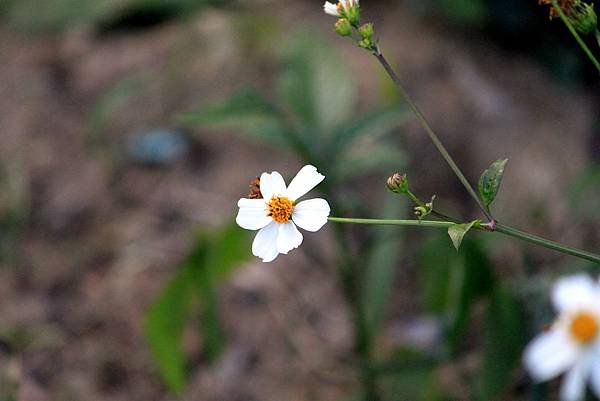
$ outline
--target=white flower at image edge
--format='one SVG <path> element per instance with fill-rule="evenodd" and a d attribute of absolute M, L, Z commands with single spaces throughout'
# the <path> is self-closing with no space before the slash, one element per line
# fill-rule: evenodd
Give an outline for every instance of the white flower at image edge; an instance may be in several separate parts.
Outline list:
<path fill-rule="evenodd" d="M 324 6 L 324 10 L 326 14 L 336 17 L 342 17 L 343 11 L 359 5 L 359 0 L 340 0 L 336 5 L 328 1 L 325 2 Z"/>
<path fill-rule="evenodd" d="M 264 173 L 260 176 L 260 189 L 263 199 L 253 199 L 241 198 L 238 203 L 239 211 L 235 221 L 240 227 L 250 230 L 259 230 L 252 244 L 252 251 L 254 255 L 261 258 L 265 262 L 271 262 L 280 254 L 286 254 L 291 250 L 300 246 L 303 240 L 303 236 L 296 226 L 308 231 L 316 232 L 327 223 L 330 210 L 329 203 L 325 200 L 319 198 L 295 202 L 325 179 L 314 166 L 307 165 L 300 170 L 287 187 L 283 178 L 278 172 Z"/>
<path fill-rule="evenodd" d="M 557 319 L 549 330 L 540 335 L 529 344 L 524 353 L 524 365 L 534 379 L 540 382 L 552 379 L 565 372 L 565 376 L 561 385 L 560 396 L 561 401 L 581 401 L 585 396 L 586 382 L 590 382 L 593 393 L 600 398 L 600 284 L 588 276 L 583 274 L 560 279 L 553 289 L 552 302 L 559 315 Z"/>

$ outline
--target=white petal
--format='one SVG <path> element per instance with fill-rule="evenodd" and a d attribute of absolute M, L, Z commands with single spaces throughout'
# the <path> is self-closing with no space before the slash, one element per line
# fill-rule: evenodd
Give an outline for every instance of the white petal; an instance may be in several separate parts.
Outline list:
<path fill-rule="evenodd" d="M 598 284 L 589 276 L 585 274 L 580 274 L 562 278 L 557 281 L 554 287 L 552 297 L 553 303 L 558 312 L 571 311 L 585 307 L 593 306 L 598 300 Z"/>
<path fill-rule="evenodd" d="M 592 363 L 591 369 L 591 373 L 590 377 L 591 387 L 596 397 L 600 399 L 600 355 L 597 349 Z"/>
<path fill-rule="evenodd" d="M 276 222 L 273 221 L 269 224 L 260 230 L 253 241 L 252 248 L 253 255 L 261 258 L 263 262 L 271 262 L 276 258 L 279 252 L 277 250 L 278 226 Z"/>
<path fill-rule="evenodd" d="M 286 196 L 286 187 L 285 182 L 282 176 L 277 172 L 272 172 L 271 174 L 263 173 L 260 178 L 260 190 L 262 194 L 264 199 L 269 200 L 275 195 L 281 195 Z"/>
<path fill-rule="evenodd" d="M 566 331 L 559 328 L 555 328 L 548 332 L 540 335 L 533 340 L 527 347 L 524 352 L 524 365 L 532 377 L 537 381 L 545 381 L 554 378 L 574 365 L 579 355 L 579 350 L 577 346 L 571 339 Z"/>
<path fill-rule="evenodd" d="M 236 223 L 241 227 L 248 230 L 255 230 L 263 228 L 273 220 L 268 216 L 267 216 L 265 200 L 263 199 L 249 199 L 241 198 L 238 203 L 239 210 L 236 219 Z"/>
<path fill-rule="evenodd" d="M 325 178 L 322 174 L 318 173 L 316 167 L 310 165 L 306 165 L 300 170 L 291 182 L 287 189 L 287 195 L 293 202 L 308 192 L 321 182 Z"/>
<path fill-rule="evenodd" d="M 589 364 L 584 361 L 579 361 L 565 376 L 560 389 L 560 397 L 561 401 L 578 401 L 582 400 L 585 393 L 586 381 L 589 371 Z"/>
<path fill-rule="evenodd" d="M 338 13 L 336 5 L 333 4 L 327 1 L 326 1 L 324 5 L 324 12 L 335 17 L 339 17 L 339 13 Z"/>
<path fill-rule="evenodd" d="M 285 223 L 278 225 L 279 233 L 277 239 L 277 250 L 279 253 L 286 254 L 291 250 L 299 247 L 303 240 L 303 236 L 298 230 L 295 225 L 291 220 Z"/>
<path fill-rule="evenodd" d="M 317 231 L 325 225 L 330 212 L 330 207 L 327 201 L 319 198 L 299 202 L 294 208 L 292 216 L 293 221 L 301 228 L 308 231 L 315 232 Z"/>

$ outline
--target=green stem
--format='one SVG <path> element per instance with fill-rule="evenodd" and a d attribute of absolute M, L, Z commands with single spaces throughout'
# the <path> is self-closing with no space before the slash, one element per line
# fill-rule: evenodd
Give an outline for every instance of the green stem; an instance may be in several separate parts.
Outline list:
<path fill-rule="evenodd" d="M 345 218 L 337 217 L 328 217 L 329 222 L 352 224 L 377 225 L 392 225 L 415 226 L 428 227 L 447 228 L 456 224 L 455 222 L 423 220 L 402 220 L 380 219 Z"/>
<path fill-rule="evenodd" d="M 456 164 L 438 137 L 435 133 L 418 107 L 404 87 L 401 81 L 378 47 L 371 52 L 377 59 L 386 71 L 410 107 L 436 148 L 470 195 L 475 201 L 483 213 L 490 222 L 494 219 L 488 210 L 483 204 L 473 188 L 465 176 Z"/>
<path fill-rule="evenodd" d="M 532 234 L 527 233 L 511 227 L 500 224 L 496 224 L 495 231 L 516 238 L 554 250 L 596 263 L 600 263 L 600 255 L 595 254 L 557 243 Z"/>
<path fill-rule="evenodd" d="M 600 255 L 585 251 L 556 242 L 498 223 L 493 230 L 488 226 L 480 224 L 472 227 L 476 229 L 487 232 L 497 232 L 556 251 L 600 264 Z M 339 223 L 374 225 L 393 225 L 416 226 L 439 228 L 447 228 L 457 223 L 445 221 L 433 221 L 374 219 L 349 218 L 329 217 L 329 221 Z"/>
<path fill-rule="evenodd" d="M 573 25 L 558 4 L 556 0 L 552 0 L 552 5 L 559 15 L 561 19 L 577 42 L 584 52 L 594 65 L 600 73 L 600 64 L 589 48 L 582 39 Z"/>

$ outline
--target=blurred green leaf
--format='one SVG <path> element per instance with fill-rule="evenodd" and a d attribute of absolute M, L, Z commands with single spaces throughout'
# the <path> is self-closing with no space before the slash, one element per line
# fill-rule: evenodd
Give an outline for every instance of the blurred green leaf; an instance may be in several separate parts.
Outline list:
<path fill-rule="evenodd" d="M 205 353 L 208 360 L 213 362 L 221 353 L 225 344 L 225 340 L 219 318 L 217 295 L 218 284 L 227 278 L 231 272 L 250 256 L 248 241 L 248 231 L 242 230 L 235 224 L 226 228 L 210 241 L 210 247 L 208 251 L 205 266 L 194 265 L 194 282 L 202 303 L 203 317 L 201 323 L 201 329 L 205 346 Z"/>
<path fill-rule="evenodd" d="M 202 264 L 205 256 L 205 250 L 203 246 L 196 249 L 195 251 L 178 271 L 175 277 L 163 290 L 146 315 L 145 328 L 145 335 L 155 359 L 158 368 L 164 381 L 171 391 L 179 393 L 183 390 L 187 380 L 186 359 L 182 344 L 183 329 L 192 297 L 190 287 L 192 270 L 191 265 L 195 263 Z"/>
<path fill-rule="evenodd" d="M 588 219 L 592 217 L 596 219 L 600 218 L 600 209 L 589 206 L 595 203 L 600 193 L 600 165 L 593 165 L 578 176 L 568 190 L 569 200 L 572 212 Z"/>
<path fill-rule="evenodd" d="M 490 293 L 495 281 L 491 265 L 480 243 L 475 239 L 468 238 L 463 241 L 462 252 L 458 253 L 448 244 L 447 239 L 442 236 L 437 236 L 426 242 L 421 251 L 420 263 L 422 280 L 424 288 L 424 297 L 427 309 L 442 316 L 447 329 L 447 342 L 450 352 L 454 354 L 457 350 L 464 333 L 473 304 L 484 296 Z"/>
<path fill-rule="evenodd" d="M 355 87 L 354 82 L 345 68 L 343 62 L 329 46 L 321 39 L 312 33 L 302 33 L 297 43 L 290 46 L 291 51 L 279 80 L 278 97 L 285 102 L 296 119 L 296 123 L 302 127 L 306 134 L 321 137 L 325 135 L 331 135 L 336 128 L 351 118 L 355 99 Z"/>
<path fill-rule="evenodd" d="M 464 24 L 482 24 L 485 20 L 488 14 L 487 5 L 485 0 L 437 0 L 445 13 L 451 18 L 455 20 L 456 22 Z"/>
<path fill-rule="evenodd" d="M 435 370 L 435 362 L 428 357 L 408 350 L 402 350 L 401 354 L 394 355 L 393 360 L 389 362 L 383 376 L 380 380 L 382 393 L 382 400 L 387 401 L 398 401 L 402 400 L 419 401 L 440 401 L 448 399 L 443 394 Z"/>
<path fill-rule="evenodd" d="M 189 113 L 179 117 L 178 121 L 185 125 L 200 126 L 219 129 L 234 130 L 241 133 L 248 134 L 258 139 L 280 143 L 284 142 L 284 136 L 287 134 L 285 124 L 275 107 L 252 89 L 247 89 L 236 93 L 226 100 L 218 104 L 207 106 L 195 112 Z"/>
<path fill-rule="evenodd" d="M 438 359 L 433 357 L 429 354 L 426 354 L 419 350 L 412 348 L 401 347 L 393 350 L 393 352 L 384 359 L 375 363 L 372 367 L 380 376 L 398 373 L 406 370 L 421 369 L 435 369 L 439 363 Z"/>
<path fill-rule="evenodd" d="M 484 296 L 489 294 L 494 284 L 493 270 L 491 264 L 479 242 L 474 240 L 463 242 L 463 258 L 458 257 L 456 260 L 457 271 L 451 272 L 449 284 L 450 288 L 448 302 L 448 316 L 450 316 L 451 329 L 449 335 L 450 345 L 452 350 L 456 350 L 463 336 L 464 330 L 467 324 L 473 304 Z"/>
<path fill-rule="evenodd" d="M 363 175 L 388 169 L 395 169 L 405 164 L 407 158 L 406 154 L 395 147 L 380 140 L 380 143 L 372 144 L 365 144 L 362 146 L 357 146 L 356 149 L 349 149 L 335 158 L 334 163 L 331 169 L 331 181 L 335 180 L 341 182 L 359 175 Z"/>
<path fill-rule="evenodd" d="M 127 108 L 127 104 L 133 101 L 136 95 L 139 95 L 145 84 L 143 77 L 137 73 L 126 77 L 120 80 L 108 90 L 100 96 L 98 100 L 94 103 L 86 117 L 87 129 L 85 140 L 87 146 L 93 149 L 96 147 L 109 147 L 108 139 L 103 136 L 114 115 L 122 110 Z"/>
<path fill-rule="evenodd" d="M 249 257 L 248 233 L 233 224 L 224 229 L 212 234 L 201 233 L 198 238 L 190 254 L 179 267 L 175 277 L 163 290 L 146 315 L 145 328 L 145 335 L 155 358 L 159 370 L 163 379 L 172 392 L 181 393 L 187 381 L 186 358 L 182 345 L 182 338 L 184 325 L 194 303 L 199 301 L 202 311 L 201 330 L 205 346 L 204 351 L 209 361 L 215 360 L 224 348 L 224 337 L 218 316 L 217 287 L 233 270 Z"/>
<path fill-rule="evenodd" d="M 334 135 L 331 142 L 330 149 L 339 151 L 357 139 L 367 136 L 370 138 L 380 138 L 390 133 L 397 128 L 408 118 L 410 118 L 410 114 L 397 105 L 381 110 L 373 112 L 361 118 L 352 121 L 342 128 L 337 130 Z"/>
<path fill-rule="evenodd" d="M 368 327 L 372 336 L 376 336 L 380 329 L 385 315 L 386 307 L 393 292 L 400 253 L 401 231 L 398 227 L 377 227 L 374 233 L 374 241 L 368 256 L 363 284 L 363 307 Z M 403 208 L 402 203 L 392 196 L 388 196 L 384 206 L 383 216 L 397 216 L 401 214 Z"/>
<path fill-rule="evenodd" d="M 137 17 L 142 25 L 154 17 L 158 21 L 174 17 L 185 16 L 196 10 L 209 4 L 222 4 L 227 0 L 105 0 L 101 1 L 93 0 L 1 0 L 0 5 L 0 13 L 5 14 L 10 25 L 18 29 L 35 33 L 46 32 L 59 32 L 75 25 L 92 25 L 96 27 L 106 28 L 116 25 L 120 22 L 132 21 Z"/>
<path fill-rule="evenodd" d="M 60 31 L 71 25 L 87 24 L 105 18 L 117 9 L 119 2 L 114 0 L 106 1 L 78 0 L 47 0 L 43 1 L 33 0 L 18 0 L 10 2 L 6 9 L 5 14 L 10 25 L 21 30 L 37 33 L 47 31 Z"/>
<path fill-rule="evenodd" d="M 506 164 L 509 159 L 499 159 L 493 163 L 489 168 L 484 171 L 479 180 L 478 185 L 478 191 L 481 198 L 486 207 L 489 208 L 490 205 L 495 199 L 501 184 Z"/>
<path fill-rule="evenodd" d="M 526 340 L 525 334 L 528 330 L 525 326 L 524 312 L 519 302 L 506 287 L 499 285 L 493 291 L 487 311 L 485 323 L 484 346 L 483 364 L 480 381 L 480 398 L 485 401 L 490 401 L 504 398 L 503 396 L 511 380 L 511 376 L 521 359 L 521 354 Z"/>
<path fill-rule="evenodd" d="M 458 251 L 462 242 L 464 237 L 467 233 L 473 226 L 473 225 L 480 220 L 475 220 L 469 223 L 456 224 L 448 228 L 448 233 L 456 250 Z"/>

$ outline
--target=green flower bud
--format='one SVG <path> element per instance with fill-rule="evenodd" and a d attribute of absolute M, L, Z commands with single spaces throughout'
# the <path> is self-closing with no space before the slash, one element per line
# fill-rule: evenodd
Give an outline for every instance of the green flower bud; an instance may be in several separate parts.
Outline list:
<path fill-rule="evenodd" d="M 372 52 L 375 48 L 375 44 L 372 41 L 371 39 L 366 38 L 359 41 L 357 42 L 358 46 L 364 49 L 371 50 Z"/>
<path fill-rule="evenodd" d="M 408 182 L 406 174 L 395 173 L 387 179 L 387 186 L 389 190 L 395 193 L 405 194 L 409 193 Z"/>
<path fill-rule="evenodd" d="M 374 30 L 373 23 L 366 23 L 359 27 L 358 32 L 360 36 L 364 39 L 368 39 L 369 41 L 373 38 Z"/>
<path fill-rule="evenodd" d="M 436 196 L 434 195 L 431 199 L 431 201 L 421 206 L 416 206 L 414 209 L 414 213 L 417 217 L 420 220 L 427 216 L 428 215 L 433 211 L 433 201 L 435 200 Z"/>
<path fill-rule="evenodd" d="M 593 4 L 588 4 L 580 0 L 557 0 L 556 5 L 568 19 L 569 21 L 580 34 L 589 34 L 595 32 L 597 25 L 597 16 L 593 8 Z M 559 13 L 557 9 L 554 8 L 552 0 L 538 0 L 540 5 L 541 4 L 550 6 L 550 20 L 559 17 Z"/>
<path fill-rule="evenodd" d="M 579 3 L 574 9 L 570 16 L 569 14 L 569 19 L 577 31 L 582 34 L 586 35 L 591 33 L 595 31 L 597 26 L 597 16 L 594 10 L 593 6 L 585 3 Z"/>
<path fill-rule="evenodd" d="M 360 10 L 359 6 L 355 4 L 355 5 L 345 9 L 344 11 L 344 15 L 348 20 L 352 26 L 357 27 L 360 25 Z"/>
<path fill-rule="evenodd" d="M 348 19 L 342 18 L 337 21 L 335 25 L 335 32 L 342 36 L 351 36 L 352 34 L 352 26 L 349 21 Z"/>

